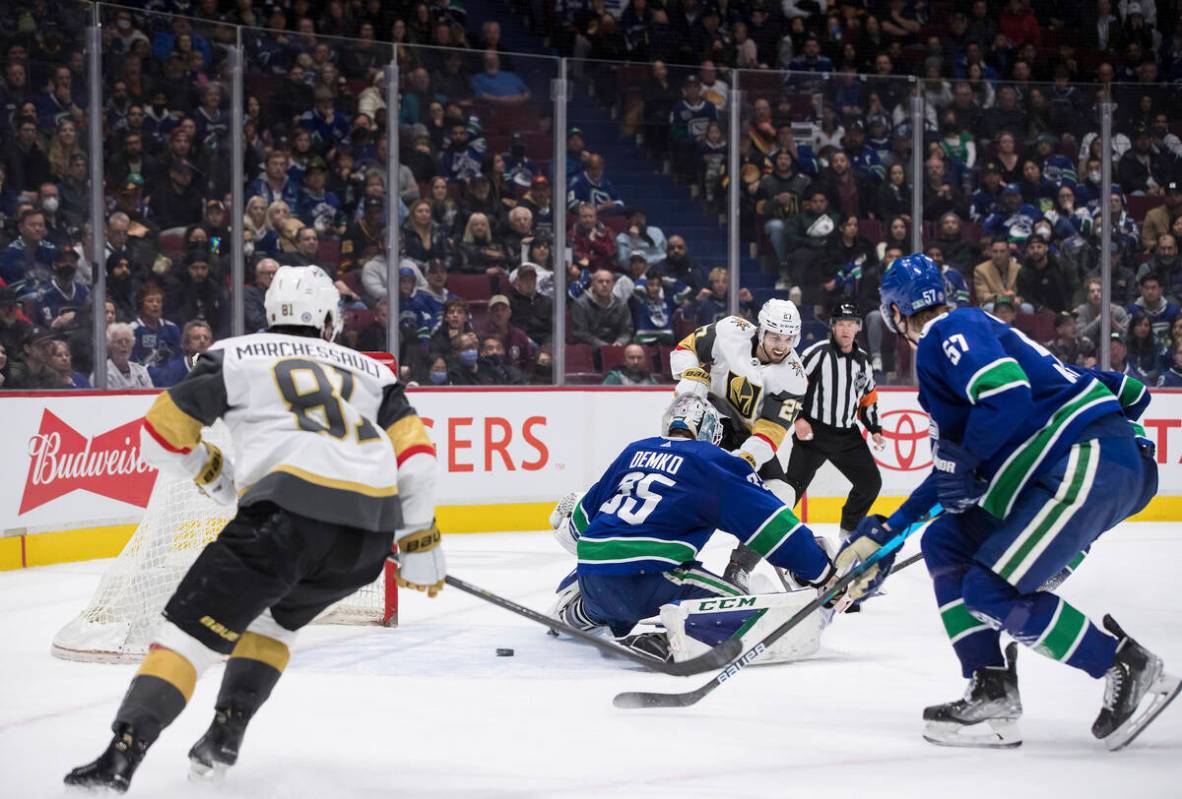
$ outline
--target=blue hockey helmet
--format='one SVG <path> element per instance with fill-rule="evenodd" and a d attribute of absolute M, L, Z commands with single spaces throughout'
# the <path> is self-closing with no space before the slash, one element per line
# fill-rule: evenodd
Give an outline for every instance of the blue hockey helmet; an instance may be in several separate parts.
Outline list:
<path fill-rule="evenodd" d="M 891 331 L 897 333 L 891 308 L 895 305 L 904 317 L 909 317 L 925 309 L 946 304 L 946 292 L 944 279 L 940 267 L 929 257 L 921 252 L 894 259 L 885 271 L 880 281 L 880 310 L 884 322 Z"/>

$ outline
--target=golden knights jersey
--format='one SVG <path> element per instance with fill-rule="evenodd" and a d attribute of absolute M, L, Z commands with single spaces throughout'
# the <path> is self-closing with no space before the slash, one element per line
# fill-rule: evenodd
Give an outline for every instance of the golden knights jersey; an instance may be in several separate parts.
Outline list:
<path fill-rule="evenodd" d="M 766 439 L 774 451 L 778 448 L 800 410 L 800 402 L 808 390 L 807 379 L 797 353 L 791 350 L 781 363 L 761 363 L 755 354 L 758 343 L 758 326 L 738 316 L 729 316 L 709 325 L 700 327 L 680 342 L 670 356 L 671 372 L 677 379 L 686 368 L 700 367 L 710 372 L 710 400 L 738 426 L 755 436 Z"/>
<path fill-rule="evenodd" d="M 269 501 L 302 516 L 378 532 L 393 531 L 424 520 L 407 518 L 398 492 L 399 465 L 414 455 L 435 451 L 396 377 L 387 367 L 361 353 L 320 339 L 271 333 L 261 333 L 219 341 L 203 354 L 187 377 L 158 398 L 146 416 L 143 430 L 165 449 L 183 455 L 199 443 L 201 428 L 221 417 L 229 429 L 235 449 L 234 473 L 240 506 Z"/>

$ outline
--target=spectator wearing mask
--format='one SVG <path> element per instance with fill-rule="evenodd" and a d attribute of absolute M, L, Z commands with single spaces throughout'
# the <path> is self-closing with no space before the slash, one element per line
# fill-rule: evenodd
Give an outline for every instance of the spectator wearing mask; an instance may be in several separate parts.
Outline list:
<path fill-rule="evenodd" d="M 496 294 L 490 298 L 488 306 L 488 318 L 482 330 L 478 331 L 482 338 L 496 338 L 502 343 L 502 352 L 506 365 L 523 372 L 528 371 L 531 362 L 537 350 L 537 344 L 519 327 L 511 322 L 512 313 L 510 301 L 505 295 Z"/>
<path fill-rule="evenodd" d="M 1161 347 L 1168 344 L 1171 327 L 1182 312 L 1178 304 L 1168 301 L 1164 295 L 1162 278 L 1157 273 L 1146 273 L 1139 278 L 1140 296 L 1127 310 L 1129 316 L 1135 320 L 1137 316 L 1144 314 L 1150 323 L 1154 336 Z M 1130 323 L 1130 335 L 1133 328 Z"/>
<path fill-rule="evenodd" d="M 596 206 L 589 202 L 585 202 L 578 205 L 576 224 L 571 227 L 568 238 L 575 264 L 590 270 L 611 270 L 616 268 L 616 245 L 606 227 L 599 221 Z"/>
<path fill-rule="evenodd" d="M 58 250 L 54 261 L 52 279 L 38 292 L 36 313 L 41 324 L 56 332 L 63 332 L 76 327 L 75 321 L 86 309 L 90 300 L 90 294 L 87 288 L 76 281 L 78 256 L 74 249 Z"/>
<path fill-rule="evenodd" d="M 44 214 L 46 229 L 46 239 L 59 248 L 67 246 L 71 243 L 65 220 L 59 213 L 61 206 L 61 195 L 57 184 L 52 182 L 43 183 L 38 191 L 37 205 Z"/>
<path fill-rule="evenodd" d="M 524 373 L 511 364 L 506 353 L 506 347 L 503 341 L 497 336 L 490 336 L 481 340 L 477 371 L 477 383 L 483 385 L 523 385 L 526 381 Z"/>
<path fill-rule="evenodd" d="M 1089 368 L 1096 364 L 1096 348 L 1091 339 L 1079 335 L 1075 314 L 1071 312 L 1062 312 L 1057 315 L 1055 323 L 1055 338 L 1046 344 L 1048 349 L 1065 364 Z"/>
<path fill-rule="evenodd" d="M 182 332 L 182 352 L 166 363 L 148 370 L 153 384 L 157 387 L 166 388 L 174 385 L 187 376 L 196 363 L 198 356 L 207 351 L 213 342 L 213 333 L 209 324 L 203 320 L 193 320 L 186 323 Z"/>
<path fill-rule="evenodd" d="M 52 267 L 56 258 L 57 248 L 45 238 L 47 233 L 44 212 L 34 209 L 28 209 L 19 214 L 17 228 L 18 236 L 0 254 L 0 276 L 7 284 L 12 285 L 31 277 L 39 270 L 48 272 Z"/>
<path fill-rule="evenodd" d="M 1064 312 L 1069 309 L 1076 290 L 1075 280 L 1070 270 L 1058 261 L 1055 255 L 1050 252 L 1048 240 L 1037 233 L 1027 241 L 1026 255 L 1017 279 L 1017 292 L 1038 312 L 1043 311 Z"/>
<path fill-rule="evenodd" d="M 258 332 L 266 328 L 268 324 L 265 309 L 265 296 L 280 265 L 274 258 L 263 258 L 255 265 L 255 276 L 254 283 L 245 287 L 243 300 L 246 334 Z"/>
<path fill-rule="evenodd" d="M 428 384 L 433 386 L 450 385 L 448 362 L 444 357 L 440 356 L 433 359 L 431 363 L 427 374 Z"/>
<path fill-rule="evenodd" d="M 572 304 L 572 337 L 576 342 L 589 344 L 596 348 L 605 346 L 629 343 L 633 333 L 631 316 L 625 303 L 613 294 L 614 276 L 610 270 L 601 268 L 593 273 L 589 290 Z"/>
<path fill-rule="evenodd" d="M 538 280 L 537 269 L 533 263 L 525 262 L 510 274 L 512 288 L 509 298 L 512 317 L 517 325 L 535 342 L 541 345 L 547 345 L 553 338 L 553 300 L 538 291 Z"/>
<path fill-rule="evenodd" d="M 1098 278 L 1090 278 L 1085 283 L 1085 301 L 1073 310 L 1077 321 L 1079 336 L 1094 342 L 1100 340 L 1102 284 Z M 1128 312 L 1114 301 L 1110 306 L 1111 312 L 1111 330 L 1122 336 L 1128 327 Z"/>
<path fill-rule="evenodd" d="M 136 340 L 135 333 L 131 331 L 131 324 L 116 323 L 106 326 L 106 389 L 113 391 L 121 391 L 127 389 L 152 389 L 151 377 L 145 367 L 131 359 L 131 347 L 135 346 Z M 95 376 L 91 375 L 91 382 L 95 382 Z"/>
<path fill-rule="evenodd" d="M 648 354 L 642 345 L 634 343 L 626 346 L 623 354 L 624 360 L 621 366 L 608 372 L 603 382 L 604 385 L 638 386 L 643 385 L 655 385 L 659 382 L 651 371 L 651 363 Z"/>
<path fill-rule="evenodd" d="M 634 255 L 641 255 L 650 267 L 661 263 L 666 259 L 667 241 L 665 235 L 660 228 L 647 225 L 646 213 L 640 208 L 633 208 L 628 212 L 628 227 L 616 236 L 617 257 L 620 268 L 626 268 Z"/>
<path fill-rule="evenodd" d="M 480 344 L 477 334 L 469 330 L 457 334 L 448 342 L 450 345 L 448 361 L 448 383 L 452 385 L 481 385 L 479 371 Z"/>
<path fill-rule="evenodd" d="M 994 313 L 993 297 L 1006 295 L 1019 304 L 1024 313 L 1033 313 L 1033 306 L 1024 302 L 1020 296 L 1016 296 L 1018 291 L 1018 278 L 1022 265 L 1012 256 L 1008 243 L 1002 238 L 991 243 L 989 251 L 990 259 L 976 265 L 974 269 L 974 292 L 979 302 L 984 301 L 981 307 L 988 312 Z"/>
<path fill-rule="evenodd" d="M 583 171 L 573 179 L 568 190 L 567 206 L 569 211 L 576 212 L 579 206 L 585 203 L 593 205 L 599 214 L 610 214 L 621 213 L 624 208 L 624 203 L 613 183 L 604 175 L 605 163 L 602 155 L 592 154 L 585 161 Z"/>

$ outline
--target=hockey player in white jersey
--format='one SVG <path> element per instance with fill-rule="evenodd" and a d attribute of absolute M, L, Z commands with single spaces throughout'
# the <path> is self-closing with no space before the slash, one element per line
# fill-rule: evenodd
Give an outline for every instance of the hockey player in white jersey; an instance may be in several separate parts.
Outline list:
<path fill-rule="evenodd" d="M 212 725 L 190 751 L 191 769 L 198 776 L 218 775 L 235 762 L 248 723 L 280 678 L 297 631 L 329 606 L 376 579 L 397 540 L 400 584 L 436 594 L 447 572 L 433 511 L 437 465 L 434 448 L 393 373 L 375 360 L 331 342 L 340 331 L 339 293 L 320 267 L 281 267 L 265 295 L 268 332 L 223 340 L 202 355 L 188 377 L 157 398 L 145 417 L 141 438 L 143 457 L 162 471 L 188 477 L 215 502 L 238 507 L 237 514 L 196 559 L 164 609 L 165 620 L 116 712 L 111 743 L 98 759 L 67 774 L 66 784 L 124 792 L 149 747 L 186 706 L 202 670 L 228 655 Z M 221 417 L 229 429 L 239 460 L 232 465 L 218 448 L 202 440 L 202 429 Z"/>

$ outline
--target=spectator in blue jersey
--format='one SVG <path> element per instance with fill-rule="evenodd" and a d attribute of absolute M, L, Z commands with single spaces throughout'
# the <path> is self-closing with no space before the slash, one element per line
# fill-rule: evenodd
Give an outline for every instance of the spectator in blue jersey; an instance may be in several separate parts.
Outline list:
<path fill-rule="evenodd" d="M 632 207 L 628 213 L 628 227 L 616 235 L 617 257 L 621 268 L 626 268 L 633 255 L 641 255 L 650 267 L 664 262 L 666 256 L 667 240 L 661 229 L 647 224 L 647 218 L 644 210 L 638 207 Z"/>
<path fill-rule="evenodd" d="M 522 79 L 515 73 L 501 69 L 500 57 L 495 50 L 485 50 L 482 56 L 483 72 L 472 77 L 471 86 L 475 99 L 499 105 L 522 105 L 530 100 L 530 91 Z"/>
<path fill-rule="evenodd" d="M 164 291 L 153 282 L 141 289 L 139 303 L 139 315 L 133 325 L 135 344 L 132 351 L 132 360 L 145 366 L 153 366 L 167 362 L 180 352 L 180 330 L 174 323 L 163 318 L 165 299 Z"/>
<path fill-rule="evenodd" d="M 418 285 L 412 299 L 416 310 L 423 315 L 428 333 L 436 327 L 441 320 L 445 303 L 456 296 L 447 288 L 448 272 L 446 260 L 440 258 L 432 258 L 427 263 L 425 273 L 425 282 Z"/>
<path fill-rule="evenodd" d="M 876 151 L 872 148 L 866 145 L 865 130 L 864 124 L 861 120 L 855 119 L 846 125 L 842 148 L 850 160 L 855 176 L 865 181 L 880 182 L 885 178 L 885 169 Z"/>
<path fill-rule="evenodd" d="M 148 372 L 155 387 L 166 388 L 174 385 L 187 376 L 196 363 L 198 356 L 208 350 L 214 341 L 212 329 L 206 321 L 198 319 L 186 323 L 182 332 L 182 351 L 167 362 L 159 366 L 149 367 Z"/>
<path fill-rule="evenodd" d="M 1165 298 L 1162 277 L 1156 273 L 1143 274 L 1139 279 L 1140 297 L 1127 308 L 1128 315 L 1134 319 L 1139 315 L 1145 315 L 1150 323 L 1155 337 L 1161 347 L 1168 345 L 1172 325 L 1182 312 L 1178 304 L 1169 301 Z M 1130 334 L 1133 329 L 1130 323 Z"/>
<path fill-rule="evenodd" d="M 949 305 L 957 308 L 971 305 L 971 295 L 966 281 L 962 273 L 947 263 L 941 247 L 934 243 L 925 249 L 925 254 L 940 266 L 944 281 L 946 297 Z"/>
<path fill-rule="evenodd" d="M 317 156 L 310 160 L 304 175 L 304 184 L 297 199 L 296 214 L 304 224 L 315 229 L 320 236 L 340 236 L 346 231 L 345 220 L 340 199 L 333 193 L 326 190 L 327 176 L 327 166 L 322 158 Z"/>
<path fill-rule="evenodd" d="M 18 235 L 0 254 L 0 278 L 10 285 L 27 279 L 38 270 L 48 271 L 53 265 L 57 250 L 52 243 L 46 240 L 47 231 L 44 212 L 31 208 L 24 211 L 19 215 L 16 227 Z"/>
<path fill-rule="evenodd" d="M 584 165 L 590 154 L 586 149 L 586 141 L 580 128 L 573 127 L 568 130 L 567 145 L 567 151 L 565 163 L 568 183 L 572 180 L 584 169 Z"/>
<path fill-rule="evenodd" d="M 36 301 L 36 313 L 39 323 L 55 331 L 64 331 L 76 327 L 75 320 L 84 316 L 90 301 L 90 293 L 88 288 L 76 281 L 77 267 L 79 258 L 77 252 L 72 249 L 58 250 L 54 261 L 52 277 L 39 292 Z"/>
<path fill-rule="evenodd" d="M 313 95 L 314 104 L 313 108 L 301 114 L 298 119 L 299 126 L 311 135 L 313 149 L 319 153 L 324 154 L 349 137 L 351 126 L 349 117 L 343 112 L 336 110 L 333 92 L 329 88 L 321 86 L 315 89 Z"/>
<path fill-rule="evenodd" d="M 439 173 L 449 181 L 466 180 L 478 175 L 482 174 L 484 154 L 486 146 L 485 141 L 480 135 L 479 125 L 472 120 L 459 119 L 452 122 L 447 149 L 440 156 Z"/>
<path fill-rule="evenodd" d="M 677 306 L 673 298 L 673 290 L 666 291 L 661 279 L 651 275 L 637 281 L 637 290 L 629 300 L 633 320 L 634 340 L 642 344 L 662 344 L 671 345 L 675 343 L 675 335 L 673 327 L 673 316 Z"/>
<path fill-rule="evenodd" d="M 809 34 L 805 39 L 800 53 L 793 58 L 789 64 L 788 69 L 794 72 L 806 72 L 829 73 L 834 71 L 834 65 L 830 58 L 822 53 L 820 41 L 815 35 Z"/>
<path fill-rule="evenodd" d="M 702 88 L 700 80 L 695 74 L 686 79 L 682 92 L 682 98 L 673 105 L 670 117 L 670 137 L 675 168 L 678 174 L 688 178 L 696 178 L 698 144 L 705 137 L 709 123 L 718 120 L 718 108 L 702 96 Z"/>
<path fill-rule="evenodd" d="M 1003 189 L 1000 207 L 986 217 L 982 225 L 982 232 L 988 236 L 1005 238 L 1010 237 L 1025 239 L 1032 233 L 1034 223 L 1043 217 L 1041 210 L 1024 202 L 1020 187 L 1012 182 Z"/>
<path fill-rule="evenodd" d="M 1158 378 L 1156 385 L 1159 387 L 1182 388 L 1182 339 L 1174 343 L 1169 353 L 1168 367 L 1164 369 Z"/>
<path fill-rule="evenodd" d="M 990 161 L 985 166 L 982 172 L 978 189 L 972 194 L 969 210 L 969 219 L 979 224 L 983 223 L 985 219 L 1000 209 L 1001 205 L 1002 195 L 1005 185 L 1002 179 L 1001 167 L 996 161 Z"/>
<path fill-rule="evenodd" d="M 569 211 L 576 212 L 580 204 L 588 203 L 594 206 L 599 214 L 617 214 L 623 211 L 624 203 L 613 183 L 604 175 L 605 163 L 602 155 L 592 154 L 586 160 L 584 170 L 571 182 L 567 199 L 567 207 Z"/>
<path fill-rule="evenodd" d="M 1056 186 L 1044 176 L 1038 158 L 1027 158 L 1022 161 L 1022 177 L 1018 180 L 1018 185 L 1023 197 L 1023 201 L 1040 210 L 1040 211 L 1052 207 L 1056 198 Z"/>
<path fill-rule="evenodd" d="M 249 184 L 246 191 L 248 197 L 259 196 L 263 198 L 267 206 L 278 201 L 286 202 L 289 207 L 297 206 L 300 187 L 299 181 L 289 175 L 290 162 L 287 153 L 281 149 L 274 149 L 268 154 L 265 164 L 265 171 L 263 175 Z"/>

